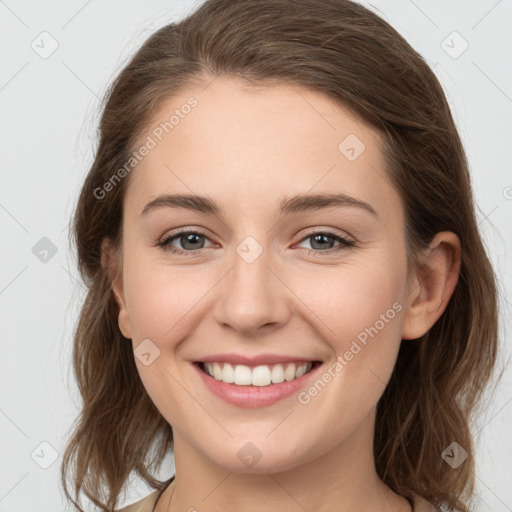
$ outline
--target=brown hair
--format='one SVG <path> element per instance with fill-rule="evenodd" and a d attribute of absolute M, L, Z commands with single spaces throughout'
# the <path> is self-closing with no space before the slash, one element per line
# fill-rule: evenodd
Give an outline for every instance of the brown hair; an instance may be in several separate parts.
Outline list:
<path fill-rule="evenodd" d="M 437 506 L 465 512 L 474 491 L 474 449 L 471 428 L 477 405 L 494 369 L 498 353 L 498 286 L 476 222 L 467 159 L 440 82 L 419 54 L 388 23 L 366 8 L 348 0 L 208 0 L 184 20 L 162 27 L 148 39 L 119 74 L 107 92 L 100 125 L 98 149 L 82 189 L 73 219 L 72 236 L 77 248 L 79 270 L 88 290 L 74 335 L 73 369 L 84 404 L 62 458 L 61 479 L 66 496 L 80 511 L 79 494 L 83 493 L 102 510 L 112 511 L 132 470 L 153 488 L 162 489 L 164 483 L 152 475 L 173 447 L 172 429 L 149 398 L 138 375 L 131 344 L 121 335 L 118 325 L 118 307 L 112 293 L 111 281 L 101 263 L 101 243 L 107 236 L 118 250 L 121 246 L 122 206 L 129 175 L 99 200 L 96 193 L 129 159 L 137 140 L 145 131 L 162 102 L 193 84 L 221 75 L 243 78 L 247 83 L 266 85 L 289 83 L 322 93 L 348 108 L 381 134 L 389 179 L 400 195 L 406 211 L 406 240 L 410 269 L 416 269 L 418 251 L 426 247 L 438 231 L 453 231 L 461 240 L 461 264 L 458 284 L 442 316 L 422 338 L 402 342 L 393 376 L 378 404 L 374 445 L 377 475 L 399 495 L 412 490 Z M 440 456 L 454 440 L 468 452 L 468 459 L 455 471 Z M 68 491 L 66 477 L 73 469 L 74 500 Z"/>

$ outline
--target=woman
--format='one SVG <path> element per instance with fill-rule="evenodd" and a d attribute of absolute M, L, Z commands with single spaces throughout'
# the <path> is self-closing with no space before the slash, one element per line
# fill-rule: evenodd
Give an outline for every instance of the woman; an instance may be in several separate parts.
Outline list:
<path fill-rule="evenodd" d="M 122 511 L 235 510 L 423 511 L 444 508 L 466 512 L 474 490 L 474 453 L 470 421 L 495 365 L 497 346 L 497 294 L 494 274 L 478 231 L 466 157 L 441 86 L 425 62 L 390 25 L 362 6 L 347 0 L 240 0 L 208 0 L 183 21 L 162 28 L 149 38 L 112 84 L 101 120 L 99 148 L 81 192 L 73 223 L 81 273 L 89 288 L 75 336 L 74 369 L 85 404 L 61 464 L 65 495 L 82 511 L 78 494 L 83 493 L 102 510 L 114 510 L 128 477 L 134 471 L 156 491 Z M 152 475 L 171 451 L 175 459 L 175 477 L 163 483 Z M 74 498 L 68 491 L 65 477 L 73 469 Z"/>

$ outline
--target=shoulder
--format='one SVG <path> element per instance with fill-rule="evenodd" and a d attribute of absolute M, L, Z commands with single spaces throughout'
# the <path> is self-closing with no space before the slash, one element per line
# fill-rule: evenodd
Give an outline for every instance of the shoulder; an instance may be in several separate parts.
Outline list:
<path fill-rule="evenodd" d="M 160 491 L 156 490 L 144 498 L 136 502 L 126 506 L 121 509 L 116 510 L 115 512 L 152 512 L 154 506 L 157 500 Z"/>
<path fill-rule="evenodd" d="M 134 503 L 117 510 L 114 512 L 152 512 L 160 491 L 156 490 L 144 498 Z M 437 512 L 436 508 L 424 498 L 413 492 L 406 493 L 413 503 L 413 512 Z"/>

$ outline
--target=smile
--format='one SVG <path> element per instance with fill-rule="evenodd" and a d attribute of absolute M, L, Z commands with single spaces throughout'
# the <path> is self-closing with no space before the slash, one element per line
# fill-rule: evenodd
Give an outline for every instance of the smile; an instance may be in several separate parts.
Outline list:
<path fill-rule="evenodd" d="M 199 363 L 201 370 L 211 377 L 222 382 L 239 386 L 253 386 L 264 387 L 291 381 L 297 379 L 310 372 L 315 365 L 320 363 L 313 361 L 307 362 L 298 362 L 280 363 L 269 365 L 261 365 L 252 367 L 241 364 L 233 365 L 226 362 L 207 362 Z"/>
<path fill-rule="evenodd" d="M 257 364 L 252 361 L 250 366 L 236 362 L 217 362 L 212 358 L 208 361 L 196 361 L 192 366 L 196 371 L 199 378 L 210 393 L 223 401 L 235 406 L 245 408 L 257 408 L 269 406 L 297 393 L 321 370 L 322 361 L 290 361 L 286 363 L 262 364 Z M 214 377 L 216 371 L 219 378 Z M 224 382 L 224 378 L 231 382 Z M 272 382 L 273 377 L 277 382 Z M 240 360 L 240 356 L 235 358 Z"/>

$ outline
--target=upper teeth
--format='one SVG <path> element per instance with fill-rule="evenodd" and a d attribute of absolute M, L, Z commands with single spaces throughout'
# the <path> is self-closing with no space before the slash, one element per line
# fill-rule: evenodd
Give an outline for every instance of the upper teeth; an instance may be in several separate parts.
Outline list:
<path fill-rule="evenodd" d="M 205 371 L 217 380 L 221 380 L 226 383 L 233 383 L 237 385 L 244 385 L 265 386 L 291 380 L 300 377 L 312 369 L 313 362 L 276 364 L 271 366 L 265 365 L 257 366 L 253 368 L 243 365 L 237 365 L 234 367 L 229 363 L 215 363 L 204 363 Z"/>

